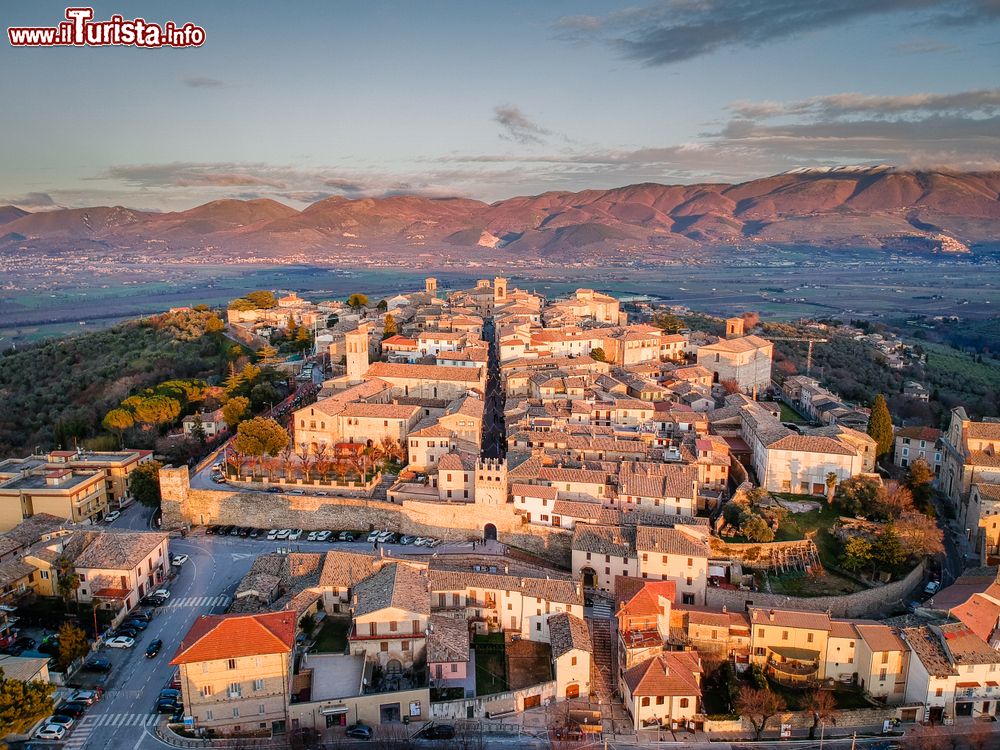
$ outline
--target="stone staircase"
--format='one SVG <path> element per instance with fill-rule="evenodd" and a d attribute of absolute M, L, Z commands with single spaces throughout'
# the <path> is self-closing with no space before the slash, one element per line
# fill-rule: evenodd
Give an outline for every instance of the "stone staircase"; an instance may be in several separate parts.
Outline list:
<path fill-rule="evenodd" d="M 595 600 L 594 615 L 588 622 L 590 629 L 593 648 L 591 670 L 591 691 L 602 700 L 609 700 L 616 692 L 617 679 L 615 665 L 615 650 L 613 638 L 613 632 L 609 606 L 607 606 L 607 614 L 599 613 L 597 604 Z"/>
<path fill-rule="evenodd" d="M 383 474 L 381 481 L 374 489 L 372 493 L 371 500 L 386 501 L 388 489 L 397 481 L 398 477 L 394 475 Z"/>

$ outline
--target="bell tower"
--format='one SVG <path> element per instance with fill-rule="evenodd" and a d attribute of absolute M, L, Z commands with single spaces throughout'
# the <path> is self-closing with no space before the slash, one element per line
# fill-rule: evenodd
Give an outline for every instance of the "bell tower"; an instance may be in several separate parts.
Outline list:
<path fill-rule="evenodd" d="M 345 334 L 346 362 L 347 377 L 350 384 L 357 384 L 362 382 L 369 366 L 369 337 L 370 323 L 362 323 L 357 329 Z"/>
<path fill-rule="evenodd" d="M 476 468 L 474 500 L 476 504 L 481 505 L 497 506 L 506 504 L 508 496 L 508 476 L 506 459 L 498 459 L 486 458 L 477 460 Z"/>

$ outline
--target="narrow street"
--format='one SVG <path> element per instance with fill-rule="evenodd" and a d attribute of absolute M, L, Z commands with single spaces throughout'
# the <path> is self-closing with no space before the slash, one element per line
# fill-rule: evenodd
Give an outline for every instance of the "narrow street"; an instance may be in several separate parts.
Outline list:
<path fill-rule="evenodd" d="M 489 344 L 488 368 L 485 398 L 485 410 L 483 426 L 482 458 L 500 458 L 506 454 L 506 435 L 504 417 L 505 396 L 503 392 L 500 371 L 499 349 L 495 337 L 495 323 L 491 317 L 484 321 L 482 336 Z"/>

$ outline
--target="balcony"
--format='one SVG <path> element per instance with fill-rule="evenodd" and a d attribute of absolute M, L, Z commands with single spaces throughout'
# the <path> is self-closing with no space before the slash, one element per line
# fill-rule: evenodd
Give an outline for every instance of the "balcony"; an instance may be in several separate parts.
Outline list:
<path fill-rule="evenodd" d="M 783 684 L 791 684 L 796 685 L 813 681 L 818 677 L 819 656 L 818 652 L 806 649 L 792 647 L 772 648 L 772 653 L 767 662 L 765 670 L 767 674 Z"/>

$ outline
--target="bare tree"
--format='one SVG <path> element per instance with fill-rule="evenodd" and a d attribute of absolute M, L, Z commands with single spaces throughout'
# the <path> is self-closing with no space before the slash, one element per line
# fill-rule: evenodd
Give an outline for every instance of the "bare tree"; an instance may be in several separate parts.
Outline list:
<path fill-rule="evenodd" d="M 737 709 L 739 713 L 750 721 L 755 731 L 755 739 L 760 740 L 762 734 L 766 729 L 769 721 L 778 713 L 786 709 L 786 703 L 781 696 L 767 689 L 761 689 L 743 686 L 737 700 Z"/>
<path fill-rule="evenodd" d="M 809 739 L 813 739 L 820 723 L 826 724 L 828 720 L 833 717 L 836 706 L 836 702 L 833 694 L 829 691 L 815 689 L 806 694 L 803 706 L 805 710 L 813 712 L 813 723 L 810 729 Z"/>

